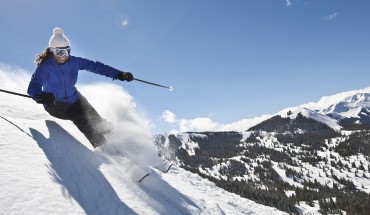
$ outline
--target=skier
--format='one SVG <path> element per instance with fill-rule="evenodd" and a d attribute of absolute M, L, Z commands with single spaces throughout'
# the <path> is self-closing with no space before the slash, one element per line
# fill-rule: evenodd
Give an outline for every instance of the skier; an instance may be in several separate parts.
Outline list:
<path fill-rule="evenodd" d="M 53 29 L 53 34 L 49 41 L 49 46 L 41 53 L 37 55 L 35 61 L 37 67 L 32 77 L 28 87 L 28 94 L 33 97 L 36 102 L 44 105 L 45 110 L 52 116 L 58 118 L 66 120 L 71 120 L 86 137 L 95 148 L 107 142 L 103 134 L 109 133 L 113 129 L 113 125 L 101 117 L 82 94 L 76 89 L 75 85 L 77 81 L 79 70 L 84 70 L 106 76 L 111 78 L 129 82 L 133 80 L 133 75 L 129 72 L 124 72 L 98 62 L 70 55 L 71 49 L 70 43 L 68 39 L 61 28 L 58 27 Z"/>

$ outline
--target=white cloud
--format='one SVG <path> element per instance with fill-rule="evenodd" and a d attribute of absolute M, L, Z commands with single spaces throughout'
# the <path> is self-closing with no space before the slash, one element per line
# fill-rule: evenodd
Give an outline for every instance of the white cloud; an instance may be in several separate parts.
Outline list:
<path fill-rule="evenodd" d="M 169 133 L 197 132 L 212 131 L 231 131 L 242 132 L 247 130 L 251 127 L 258 124 L 263 121 L 271 117 L 273 115 L 262 115 L 262 116 L 249 119 L 244 119 L 226 124 L 222 124 L 215 121 L 209 117 L 198 117 L 191 119 L 176 119 L 176 115 L 172 112 L 168 110 L 164 110 L 161 117 L 167 123 L 171 124 L 171 130 Z"/>
<path fill-rule="evenodd" d="M 171 124 L 176 122 L 176 115 L 170 111 L 169 110 L 165 110 L 162 114 L 162 119 L 166 122 Z"/>
<path fill-rule="evenodd" d="M 250 128 L 271 117 L 273 116 L 271 115 L 262 115 L 264 116 L 257 117 L 250 119 L 242 119 L 242 120 L 221 126 L 219 130 L 222 131 L 236 131 L 241 132 L 245 131 Z"/>
<path fill-rule="evenodd" d="M 219 129 L 219 124 L 213 121 L 212 119 L 208 118 L 197 118 L 189 120 L 184 119 L 180 120 L 179 125 L 179 130 L 180 132 L 197 131 L 215 131 Z"/>
<path fill-rule="evenodd" d="M 222 124 L 214 121 L 208 117 L 199 117 L 192 119 L 176 119 L 176 115 L 172 112 L 168 110 L 164 110 L 161 117 L 166 123 L 172 124 L 172 129 L 169 133 L 197 132 L 212 131 L 234 131 L 241 132 L 245 131 L 251 127 L 271 117 L 271 115 L 265 115 L 257 117 L 250 119 L 244 119 L 234 122 L 227 124 Z"/>
<path fill-rule="evenodd" d="M 324 17 L 325 20 L 331 20 L 335 19 L 338 15 L 338 12 L 334 12 L 336 13 L 333 13 L 329 15 Z"/>

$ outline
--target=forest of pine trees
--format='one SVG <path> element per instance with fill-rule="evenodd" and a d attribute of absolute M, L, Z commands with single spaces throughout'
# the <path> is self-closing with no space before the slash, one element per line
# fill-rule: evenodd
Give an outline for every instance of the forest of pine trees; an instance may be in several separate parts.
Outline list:
<path fill-rule="evenodd" d="M 248 137 L 243 139 L 243 135 L 238 132 L 216 132 L 186 133 L 190 141 L 198 144 L 194 155 L 189 155 L 181 140 L 174 135 L 168 135 L 168 148 L 163 148 L 164 137 L 157 139 L 157 143 L 163 154 L 167 154 L 167 158 L 175 158 L 180 161 L 182 167 L 212 181 L 221 188 L 262 204 L 274 207 L 292 214 L 299 214 L 297 207 L 301 202 L 305 202 L 309 205 L 319 204 L 321 214 L 341 214 L 343 210 L 348 214 L 368 214 L 370 210 L 370 195 L 364 192 L 348 178 L 343 176 L 337 176 L 341 173 L 352 174 L 359 178 L 369 179 L 370 175 L 370 131 L 365 130 L 346 136 L 321 123 L 298 114 L 295 119 L 283 118 L 279 116 L 274 117 L 250 129 Z M 285 171 L 285 176 L 303 186 L 294 186 L 285 182 L 275 170 L 276 166 Z M 273 136 L 272 146 L 265 146 L 261 140 L 268 134 Z M 212 169 L 216 164 L 219 168 L 217 172 L 224 177 L 215 176 L 207 174 L 207 169 Z M 358 162 L 351 161 L 348 156 L 358 156 L 360 153 L 365 160 Z M 323 184 L 318 182 L 315 177 L 324 178 L 331 183 Z M 259 180 L 243 179 L 243 176 L 254 175 Z M 316 175 L 307 166 L 321 170 Z M 337 139 L 337 144 L 328 146 L 332 139 Z M 319 156 L 319 152 L 326 152 L 327 156 Z M 292 195 L 286 195 L 286 191 L 291 191 Z"/>

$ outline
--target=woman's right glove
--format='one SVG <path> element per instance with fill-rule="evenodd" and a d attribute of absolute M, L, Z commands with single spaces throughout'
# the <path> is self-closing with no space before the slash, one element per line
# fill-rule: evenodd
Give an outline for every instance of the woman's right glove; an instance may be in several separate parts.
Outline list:
<path fill-rule="evenodd" d="M 50 105 L 55 104 L 55 95 L 54 97 L 53 93 L 43 92 L 41 93 L 36 95 L 35 98 L 38 104 L 39 103 L 46 105 Z"/>
<path fill-rule="evenodd" d="M 126 81 L 130 82 L 130 81 L 134 80 L 134 79 L 133 75 L 129 72 L 120 72 L 117 77 L 117 79 L 122 81 Z"/>

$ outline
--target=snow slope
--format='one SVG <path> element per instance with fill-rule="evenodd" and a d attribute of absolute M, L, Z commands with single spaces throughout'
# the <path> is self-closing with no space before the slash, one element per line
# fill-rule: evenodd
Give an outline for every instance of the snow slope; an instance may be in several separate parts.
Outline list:
<path fill-rule="evenodd" d="M 285 214 L 275 209 L 264 206 L 217 188 L 214 184 L 196 175 L 177 167 L 172 168 L 170 172 L 165 174 L 147 167 L 149 164 L 157 162 L 156 151 L 152 143 L 148 120 L 138 112 L 131 96 L 121 88 L 112 84 L 99 84 L 99 86 L 79 86 L 81 91 L 103 116 L 115 124 L 118 129 L 109 138 L 110 143 L 123 151 L 124 157 L 110 156 L 99 150 L 93 149 L 86 139 L 75 127 L 72 122 L 59 120 L 51 117 L 44 111 L 42 107 L 30 99 L 1 93 L 0 100 L 0 214 L 140 214 Z M 30 75 L 21 69 L 0 65 L 0 77 L 3 89 L 24 93 L 28 83 Z M 151 175 L 139 184 L 132 179 L 132 170 L 134 166 L 150 171 Z"/>
<path fill-rule="evenodd" d="M 279 115 L 282 117 L 287 118 L 287 117 L 294 118 L 300 113 L 304 116 L 308 118 L 310 118 L 323 123 L 327 125 L 336 130 L 340 130 L 341 128 L 342 127 L 338 124 L 338 120 L 336 120 L 320 113 L 311 110 L 304 107 L 296 107 L 292 108 L 288 108 L 283 110 L 276 114 Z M 289 111 L 291 115 L 287 116 Z"/>

